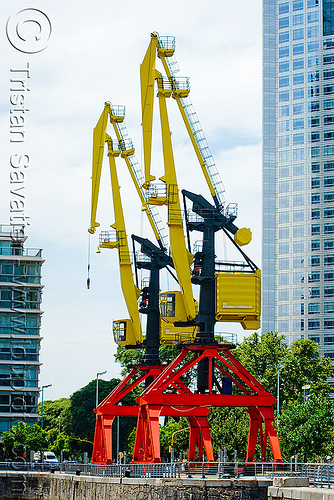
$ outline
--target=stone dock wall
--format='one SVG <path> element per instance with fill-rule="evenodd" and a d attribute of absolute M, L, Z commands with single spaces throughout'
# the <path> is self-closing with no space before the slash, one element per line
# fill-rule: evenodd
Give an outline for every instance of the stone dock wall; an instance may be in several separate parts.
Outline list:
<path fill-rule="evenodd" d="M 246 479 L 220 479 L 215 480 L 186 478 L 182 479 L 116 478 L 81 476 L 55 473 L 55 474 L 32 472 L 23 473 L 9 472 L 0 472 L 0 499 L 7 500 L 15 498 L 25 500 L 105 500 L 267 500 L 267 490 L 272 481 L 268 480 Z"/>

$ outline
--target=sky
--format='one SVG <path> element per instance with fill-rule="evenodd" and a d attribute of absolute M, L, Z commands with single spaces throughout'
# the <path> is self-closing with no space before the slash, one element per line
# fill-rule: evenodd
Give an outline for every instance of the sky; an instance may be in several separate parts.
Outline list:
<path fill-rule="evenodd" d="M 106 250 L 97 255 L 98 236 L 91 237 L 91 289 L 86 289 L 90 216 L 92 133 L 106 101 L 126 106 L 126 125 L 135 147 L 137 159 L 142 162 L 139 68 L 153 32 L 176 37 L 176 56 L 180 69 L 178 75 L 190 77 L 191 97 L 224 184 L 226 203 L 239 203 L 237 226 L 252 228 L 253 240 L 245 251 L 260 266 L 261 250 L 261 0 L 232 2 L 225 0 L 173 0 L 160 4 L 151 0 L 126 0 L 117 3 L 111 0 L 76 0 L 38 1 L 2 0 L 0 15 L 0 49 L 2 62 L 0 72 L 0 224 L 10 224 L 11 161 L 20 161 L 23 183 L 22 196 L 26 221 L 27 247 L 43 248 L 43 311 L 40 385 L 53 384 L 45 392 L 44 399 L 67 397 L 96 377 L 97 372 L 107 371 L 105 379 L 119 376 L 120 368 L 114 361 L 115 346 L 111 331 L 112 320 L 128 317 L 120 287 L 117 251 Z M 173 100 L 168 105 L 179 187 L 209 196 L 200 169 Z M 128 234 L 135 233 L 147 237 L 151 235 L 124 164 L 119 163 L 119 178 Z M 105 163 L 97 218 L 104 230 L 114 222 L 108 169 Z M 163 174 L 158 118 L 155 112 L 152 172 L 158 177 Z M 222 324 L 220 330 L 236 332 L 240 342 L 245 333 L 239 325 Z M 15 101 L 18 87 L 24 95 L 22 107 Z M 9 119 L 15 114 L 20 116 L 19 123 Z"/>

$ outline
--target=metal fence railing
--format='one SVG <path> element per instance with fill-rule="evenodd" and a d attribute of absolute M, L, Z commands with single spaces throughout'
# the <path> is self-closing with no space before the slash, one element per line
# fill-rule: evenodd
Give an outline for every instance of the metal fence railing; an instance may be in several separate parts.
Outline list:
<path fill-rule="evenodd" d="M 334 484 L 334 463 L 319 463 L 321 464 L 313 463 L 309 463 L 307 464 L 302 464 L 301 468 L 301 472 L 303 476 L 309 477 L 310 484 L 317 487 L 323 488 L 323 487 L 327 488 L 331 488 Z"/>
<path fill-rule="evenodd" d="M 325 488 L 332 488 L 334 484 L 334 463 L 303 463 L 291 462 L 287 463 L 257 462 L 181 462 L 146 464 L 148 463 L 136 463 L 101 465 L 63 462 L 58 465 L 53 464 L 35 463 L 26 462 L 23 460 L 15 462 L 11 461 L 0 462 L 0 471 L 7 471 L 26 472 L 30 471 L 43 472 L 58 472 L 76 475 L 83 475 L 109 477 L 158 478 L 179 478 L 183 477 L 196 478 L 210 478 L 214 479 L 246 477 L 263 477 L 272 478 L 282 476 L 295 476 L 308 477 L 310 486 Z"/>

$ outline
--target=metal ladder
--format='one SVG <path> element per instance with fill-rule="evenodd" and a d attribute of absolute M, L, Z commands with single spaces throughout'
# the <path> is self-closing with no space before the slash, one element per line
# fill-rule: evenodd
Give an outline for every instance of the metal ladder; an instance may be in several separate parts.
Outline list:
<path fill-rule="evenodd" d="M 225 205 L 225 199 L 224 195 L 225 189 L 215 162 L 196 112 L 189 96 L 180 98 L 181 103 L 189 122 L 191 129 L 200 152 L 210 179 L 215 190 L 219 205 L 223 208 Z M 166 59 L 167 64 L 172 77 L 180 70 L 174 54 Z M 169 37 L 159 37 L 159 43 L 161 47 L 166 48 L 175 47 L 175 37 Z"/>
<path fill-rule="evenodd" d="M 157 207 L 151 205 L 147 205 L 148 210 L 151 216 L 155 226 L 156 230 L 160 237 L 162 243 L 165 248 L 168 248 L 168 237 L 166 229 L 164 224 L 158 211 Z M 148 192 L 143 188 L 144 178 L 143 172 L 141 167 L 135 155 L 136 154 L 128 154 L 127 157 L 129 161 L 132 171 L 142 195 L 145 200 L 149 199 L 148 198 Z M 115 124 L 125 146 L 125 149 L 128 150 L 134 149 L 133 146 L 132 140 L 129 135 L 125 124 L 123 120 L 122 122 L 116 122 Z M 120 107 L 119 106 L 115 106 L 115 109 Z M 111 104 L 112 111 L 114 107 Z"/>

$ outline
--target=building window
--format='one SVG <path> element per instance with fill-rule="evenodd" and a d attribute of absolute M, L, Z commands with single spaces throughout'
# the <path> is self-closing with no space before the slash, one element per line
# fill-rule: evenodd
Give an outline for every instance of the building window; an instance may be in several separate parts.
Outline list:
<path fill-rule="evenodd" d="M 311 267 L 315 267 L 320 266 L 320 256 L 312 256 L 309 258 L 310 266 Z"/>
<path fill-rule="evenodd" d="M 325 255 L 324 258 L 324 264 L 325 266 L 329 266 L 334 265 L 334 254 L 328 254 L 330 255 Z"/>
<path fill-rule="evenodd" d="M 308 339 L 319 344 L 320 344 L 320 337 L 316 335 L 308 335 Z"/>
<path fill-rule="evenodd" d="M 279 13 L 280 15 L 285 13 L 289 13 L 289 2 L 284 2 L 279 5 Z"/>
<path fill-rule="evenodd" d="M 303 129 L 304 127 L 304 118 L 295 118 L 297 119 L 293 119 L 293 130 Z"/>
<path fill-rule="evenodd" d="M 288 332 L 289 330 L 289 321 L 287 320 L 279 320 L 278 323 L 278 328 L 279 332 Z"/>
<path fill-rule="evenodd" d="M 332 99 L 327 99 L 329 100 L 324 100 L 323 104 L 324 106 L 324 110 L 329 110 L 334 108 L 334 100 Z"/>
<path fill-rule="evenodd" d="M 320 320 L 316 319 L 309 319 L 308 322 L 308 330 L 316 330 L 320 329 Z"/>
<path fill-rule="evenodd" d="M 279 243 L 279 254 L 281 255 L 290 253 L 289 252 L 289 243 L 287 242 L 283 242 L 285 243 Z"/>
<path fill-rule="evenodd" d="M 333 35 L 334 33 L 334 8 L 332 0 L 323 0 L 323 34 L 324 36 Z"/>
<path fill-rule="evenodd" d="M 308 20 L 308 23 L 317 22 L 319 21 L 319 11 L 315 10 L 317 11 L 314 11 L 308 12 L 307 16 Z"/>
<path fill-rule="evenodd" d="M 284 301 L 286 300 L 287 302 L 289 299 L 289 289 L 283 288 L 285 289 L 279 289 L 278 294 L 278 299 Z"/>
<path fill-rule="evenodd" d="M 320 94 L 320 90 L 319 86 L 310 86 L 312 87 L 308 87 L 308 97 L 310 98 L 314 97 L 318 97 Z"/>
<path fill-rule="evenodd" d="M 288 162 L 289 160 L 289 152 L 288 150 L 286 151 L 279 151 L 279 161 L 283 163 L 284 162 Z"/>
<path fill-rule="evenodd" d="M 334 239 L 332 238 L 330 239 L 325 239 L 324 242 L 324 250 L 334 250 Z"/>
<path fill-rule="evenodd" d="M 334 115 L 325 115 L 324 118 L 324 123 L 325 127 L 327 125 L 333 125 L 334 123 Z"/>
<path fill-rule="evenodd" d="M 320 188 L 320 178 L 318 177 L 313 177 L 315 178 L 311 178 L 311 189 L 316 189 Z"/>
<path fill-rule="evenodd" d="M 294 44 L 293 47 L 293 55 L 299 55 L 304 54 L 304 44 L 302 43 L 298 43 L 300 44 Z"/>
<path fill-rule="evenodd" d="M 308 50 L 309 54 L 311 52 L 315 52 L 319 51 L 319 41 L 311 41 L 313 42 L 308 42 Z"/>
<path fill-rule="evenodd" d="M 320 202 L 320 194 L 318 193 L 314 193 L 316 194 L 311 194 L 311 203 L 314 204 L 319 204 Z"/>
<path fill-rule="evenodd" d="M 304 59 L 302 58 L 297 58 L 293 60 L 293 70 L 300 70 L 304 69 Z M 303 81 L 304 83 L 304 79 L 303 77 Z"/>
<path fill-rule="evenodd" d="M 279 223 L 288 223 L 289 221 L 289 214 L 290 216 L 289 212 L 283 212 L 279 213 Z"/>
<path fill-rule="evenodd" d="M 311 165 L 311 171 L 312 173 L 316 173 L 320 172 L 320 163 L 318 162 L 312 162 Z"/>
<path fill-rule="evenodd" d="M 314 67 L 319 66 L 319 57 L 317 56 L 312 56 L 308 57 L 308 67 L 310 68 Z"/>
<path fill-rule="evenodd" d="M 284 132 L 288 132 L 289 130 L 289 120 L 283 120 L 279 122 L 279 130 L 281 133 Z"/>
<path fill-rule="evenodd" d="M 279 92 L 279 102 L 284 102 L 289 100 L 289 91 L 283 91 Z"/>
<path fill-rule="evenodd" d="M 333 64 L 334 62 L 334 55 L 324 55 L 323 58 L 323 64 L 326 65 Z"/>
<path fill-rule="evenodd" d="M 324 179 L 324 187 L 333 187 L 334 185 L 334 176 L 325 176 Z"/>
<path fill-rule="evenodd" d="M 279 35 L 279 43 L 288 43 L 289 41 L 289 32 L 287 31 L 285 32 L 280 32 Z"/>
<path fill-rule="evenodd" d="M 283 105 L 285 106 L 280 106 L 280 111 L 279 109 L 280 115 L 280 117 L 284 117 L 289 116 L 289 106 L 287 105 Z"/>
<path fill-rule="evenodd" d="M 304 252 L 304 242 L 302 241 L 295 241 L 297 242 L 293 242 L 293 252 L 296 253 L 300 253 Z"/>
<path fill-rule="evenodd" d="M 279 207 L 282 208 L 288 208 L 289 206 L 289 197 L 287 196 L 281 196 L 279 199 Z"/>
<path fill-rule="evenodd" d="M 320 105 L 319 101 L 312 101 L 308 103 L 308 108 L 309 112 L 318 112 L 320 109 Z"/>
<path fill-rule="evenodd" d="M 320 133 L 318 132 L 310 132 L 309 135 L 309 141 L 310 143 L 319 142 L 320 140 Z M 311 157 L 315 157 L 319 156 L 318 154 L 318 150 L 317 150 L 312 151 L 311 149 Z"/>
<path fill-rule="evenodd" d="M 324 162 L 324 171 L 334 171 L 334 162 Z"/>
<path fill-rule="evenodd" d="M 332 38 L 328 38 L 323 41 L 323 49 L 326 50 L 332 50 L 334 47 L 334 39 Z"/>
<path fill-rule="evenodd" d="M 304 258 L 300 256 L 296 256 L 294 257 L 293 258 L 293 268 L 295 269 L 299 268 L 303 268 L 304 266 Z"/>
<path fill-rule="evenodd" d="M 334 78 L 334 69 L 330 69 L 328 70 L 324 70 L 323 73 L 323 79 L 326 80 L 330 80 Z"/>
<path fill-rule="evenodd" d="M 330 223 L 325 223 L 324 226 L 324 234 L 333 234 L 334 232 L 334 224 Z"/>
<path fill-rule="evenodd" d="M 297 225 L 293 227 L 293 236 L 294 238 L 303 237 L 304 235 L 304 226 L 300 225 Z"/>
<path fill-rule="evenodd" d="M 287 87 L 289 84 L 289 76 L 281 76 L 279 79 L 279 86 L 280 88 L 285 87 Z"/>
<path fill-rule="evenodd" d="M 293 0 L 293 11 L 302 10 L 303 8 L 303 0 Z"/>
<path fill-rule="evenodd" d="M 289 61 L 280 61 L 279 64 L 279 71 L 280 73 L 283 72 L 289 71 Z"/>
<path fill-rule="evenodd" d="M 310 250 L 313 251 L 319 251 L 320 249 L 320 240 L 311 240 L 310 243 Z"/>
<path fill-rule="evenodd" d="M 278 307 L 278 315 L 281 316 L 288 316 L 289 314 L 289 304 L 280 304 Z"/>
<path fill-rule="evenodd" d="M 282 58 L 289 57 L 289 46 L 283 46 L 279 47 L 279 58 Z"/>
<path fill-rule="evenodd" d="M 324 156 L 330 156 L 334 155 L 334 146 L 330 145 L 331 146 L 324 146 Z"/>
<path fill-rule="evenodd" d="M 311 227 L 311 234 L 312 236 L 317 235 L 321 234 L 320 233 L 320 225 L 318 224 L 312 224 Z"/>
<path fill-rule="evenodd" d="M 293 84 L 295 85 L 299 85 L 304 84 L 304 73 L 298 73 L 293 75 Z M 317 95 L 319 95 L 318 93 Z"/>
<path fill-rule="evenodd" d="M 289 176 L 289 167 L 288 165 L 284 165 L 279 167 L 279 176 L 280 178 L 284 178 Z"/>
<path fill-rule="evenodd" d="M 334 336 L 330 335 L 324 335 L 324 344 L 325 346 L 329 345 L 333 345 L 334 343 Z"/>
<path fill-rule="evenodd" d="M 284 285 L 284 286 L 289 284 L 289 274 L 287 273 L 283 273 L 279 274 L 279 285 Z"/>
<path fill-rule="evenodd" d="M 289 237 L 289 229 L 291 228 L 287 227 L 283 227 L 279 228 L 279 239 L 288 239 Z"/>
<path fill-rule="evenodd" d="M 303 300 L 304 298 L 304 288 L 294 288 L 293 291 L 293 299 L 296 300 Z"/>
<path fill-rule="evenodd" d="M 303 28 L 299 28 L 294 30 L 293 31 L 293 40 L 295 41 L 304 39 L 304 30 Z"/>
<path fill-rule="evenodd" d="M 304 143 L 304 134 L 302 133 L 298 133 L 300 134 L 293 134 L 293 145 L 305 144 Z"/>
<path fill-rule="evenodd" d="M 299 176 L 304 174 L 304 165 L 303 163 L 293 164 L 293 175 L 295 176 Z"/>
<path fill-rule="evenodd" d="M 305 113 L 304 112 L 304 105 L 303 103 L 299 103 L 297 104 L 293 104 L 293 115 L 297 115 Z"/>
<path fill-rule="evenodd" d="M 324 218 L 334 218 L 334 208 L 330 208 L 326 209 L 325 207 L 324 212 Z"/>
<path fill-rule="evenodd" d="M 325 141 L 329 140 L 333 140 L 334 138 L 334 131 L 332 130 L 330 131 L 325 131 L 324 134 L 324 139 Z"/>
<path fill-rule="evenodd" d="M 324 329 L 333 329 L 334 327 L 334 319 L 325 319 L 324 322 Z M 324 336 L 324 344 L 325 342 L 325 337 L 327 336 Z M 324 353 L 325 355 L 326 357 L 326 353 Z"/>
<path fill-rule="evenodd" d="M 304 273 L 300 272 L 294 272 L 293 275 L 293 284 L 305 283 L 304 282 Z"/>
<path fill-rule="evenodd" d="M 320 280 L 320 273 L 318 272 L 311 272 L 313 273 L 309 273 L 308 278 L 308 282 L 310 283 L 315 282 L 319 282 Z"/>
<path fill-rule="evenodd" d="M 324 202 L 326 203 L 330 203 L 334 202 L 334 192 L 325 192 L 324 195 Z"/>
<path fill-rule="evenodd" d="M 290 136 L 287 135 L 279 137 L 279 147 L 285 147 L 289 146 L 289 137 Z"/>
<path fill-rule="evenodd" d="M 319 35 L 319 26 L 312 26 L 307 28 L 307 34 L 308 38 L 318 37 Z"/>
<path fill-rule="evenodd" d="M 311 220 L 321 219 L 320 218 L 320 209 L 315 209 L 311 210 Z"/>
<path fill-rule="evenodd" d="M 324 281 L 334 281 L 334 272 L 330 271 L 325 271 L 324 274 Z"/>
<path fill-rule="evenodd" d="M 302 25 L 304 22 L 304 15 L 302 14 L 295 14 L 297 15 L 293 15 L 293 26 Z"/>
<path fill-rule="evenodd" d="M 285 270 L 289 269 L 289 259 L 287 258 L 281 258 L 283 259 L 279 259 L 279 270 Z"/>
<path fill-rule="evenodd" d="M 320 303 L 309 303 L 308 306 L 308 313 L 309 315 L 318 314 L 320 313 Z"/>
<path fill-rule="evenodd" d="M 334 302 L 324 302 L 324 313 L 328 314 L 329 313 L 334 313 Z"/>

